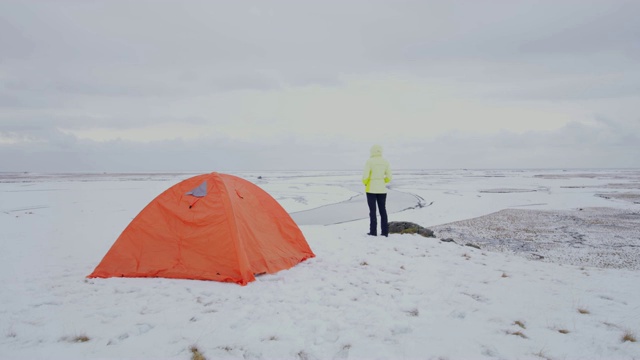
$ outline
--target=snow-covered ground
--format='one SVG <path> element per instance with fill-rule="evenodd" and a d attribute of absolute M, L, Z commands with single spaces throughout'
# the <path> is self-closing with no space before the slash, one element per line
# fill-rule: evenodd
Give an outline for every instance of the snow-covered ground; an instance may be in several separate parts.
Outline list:
<path fill-rule="evenodd" d="M 363 203 L 359 220 L 330 225 L 304 225 L 300 226 L 317 257 L 277 274 L 261 276 L 248 286 L 213 282 L 163 279 L 86 279 L 130 220 L 161 191 L 193 174 L 0 174 L 0 359 L 83 359 L 88 358 L 191 359 L 193 345 L 208 359 L 230 358 L 273 359 L 640 359 L 640 343 L 626 340 L 640 339 L 640 271 L 632 266 L 571 265 L 570 258 L 581 255 L 574 247 L 551 246 L 544 260 L 533 260 L 501 249 L 475 248 L 414 235 L 368 236 L 367 206 Z M 499 210 L 550 215 L 518 217 L 546 230 L 520 240 L 532 243 L 562 242 L 564 234 L 589 234 L 590 228 L 577 221 L 551 226 L 552 214 L 579 211 L 625 214 L 623 232 L 614 224 L 583 244 L 605 248 L 614 241 L 622 241 L 631 248 L 640 246 L 633 224 L 640 224 L 640 170 L 551 170 L 501 171 L 462 170 L 456 171 L 396 171 L 392 189 L 412 196 L 416 203 L 410 206 L 389 194 L 389 208 L 406 210 L 390 214 L 390 221 L 412 221 L 424 226 L 482 235 L 495 234 L 517 241 L 520 235 L 509 236 L 510 229 L 523 230 Z M 359 195 L 359 172 L 246 172 L 237 174 L 261 186 L 293 214 L 318 208 L 336 210 L 331 204 L 348 203 Z M 319 224 L 326 223 L 325 210 L 315 210 Z M 509 225 L 494 229 L 496 222 Z"/>

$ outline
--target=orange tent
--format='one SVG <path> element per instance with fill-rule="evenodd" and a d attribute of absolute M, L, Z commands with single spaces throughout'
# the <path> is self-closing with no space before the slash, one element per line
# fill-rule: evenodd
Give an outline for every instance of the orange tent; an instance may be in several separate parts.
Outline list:
<path fill-rule="evenodd" d="M 276 200 L 259 187 L 239 177 L 214 172 L 189 178 L 171 187 L 157 197 L 136 216 L 115 242 L 96 268 L 88 277 L 157 277 L 208 280 L 238 283 L 244 285 L 255 279 L 254 274 L 273 273 L 290 268 L 314 255 L 297 225 Z"/>

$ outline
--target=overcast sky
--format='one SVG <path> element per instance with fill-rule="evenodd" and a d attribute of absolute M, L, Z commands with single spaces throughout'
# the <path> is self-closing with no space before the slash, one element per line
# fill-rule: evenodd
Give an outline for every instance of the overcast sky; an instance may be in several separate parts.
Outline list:
<path fill-rule="evenodd" d="M 371 145 L 380 143 L 394 169 L 467 168 L 559 168 L 640 167 L 640 0 L 595 0 L 331 1 L 172 1 L 0 0 L 0 171 L 197 171 L 347 169 L 359 170 L 367 159 Z"/>

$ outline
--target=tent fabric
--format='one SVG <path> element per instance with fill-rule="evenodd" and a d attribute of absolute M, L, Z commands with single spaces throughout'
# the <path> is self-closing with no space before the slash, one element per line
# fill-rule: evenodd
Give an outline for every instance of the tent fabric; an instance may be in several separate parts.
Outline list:
<path fill-rule="evenodd" d="M 254 280 L 256 274 L 273 273 L 290 268 L 307 259 L 315 256 L 298 226 L 274 198 L 253 183 L 238 177 L 214 172 L 189 178 L 171 187 L 154 199 L 135 217 L 118 238 L 88 278 L 129 277 L 156 277 L 207 280 L 238 283 L 244 285 Z M 192 196 L 186 194 L 201 185 L 206 185 L 206 194 L 195 202 Z"/>

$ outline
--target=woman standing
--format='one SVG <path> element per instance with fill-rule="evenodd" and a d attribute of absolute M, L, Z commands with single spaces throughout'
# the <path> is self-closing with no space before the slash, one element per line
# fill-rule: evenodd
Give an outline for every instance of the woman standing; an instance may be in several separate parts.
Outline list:
<path fill-rule="evenodd" d="M 370 225 L 370 230 L 368 235 L 377 236 L 377 224 L 376 203 L 380 212 L 381 224 L 381 235 L 388 236 L 388 222 L 386 208 L 386 197 L 387 193 L 386 184 L 390 182 L 392 178 L 389 162 L 382 157 L 382 147 L 379 145 L 373 145 L 370 151 L 370 157 L 367 161 L 364 168 L 362 180 L 366 188 L 367 202 L 369 207 Z"/>

